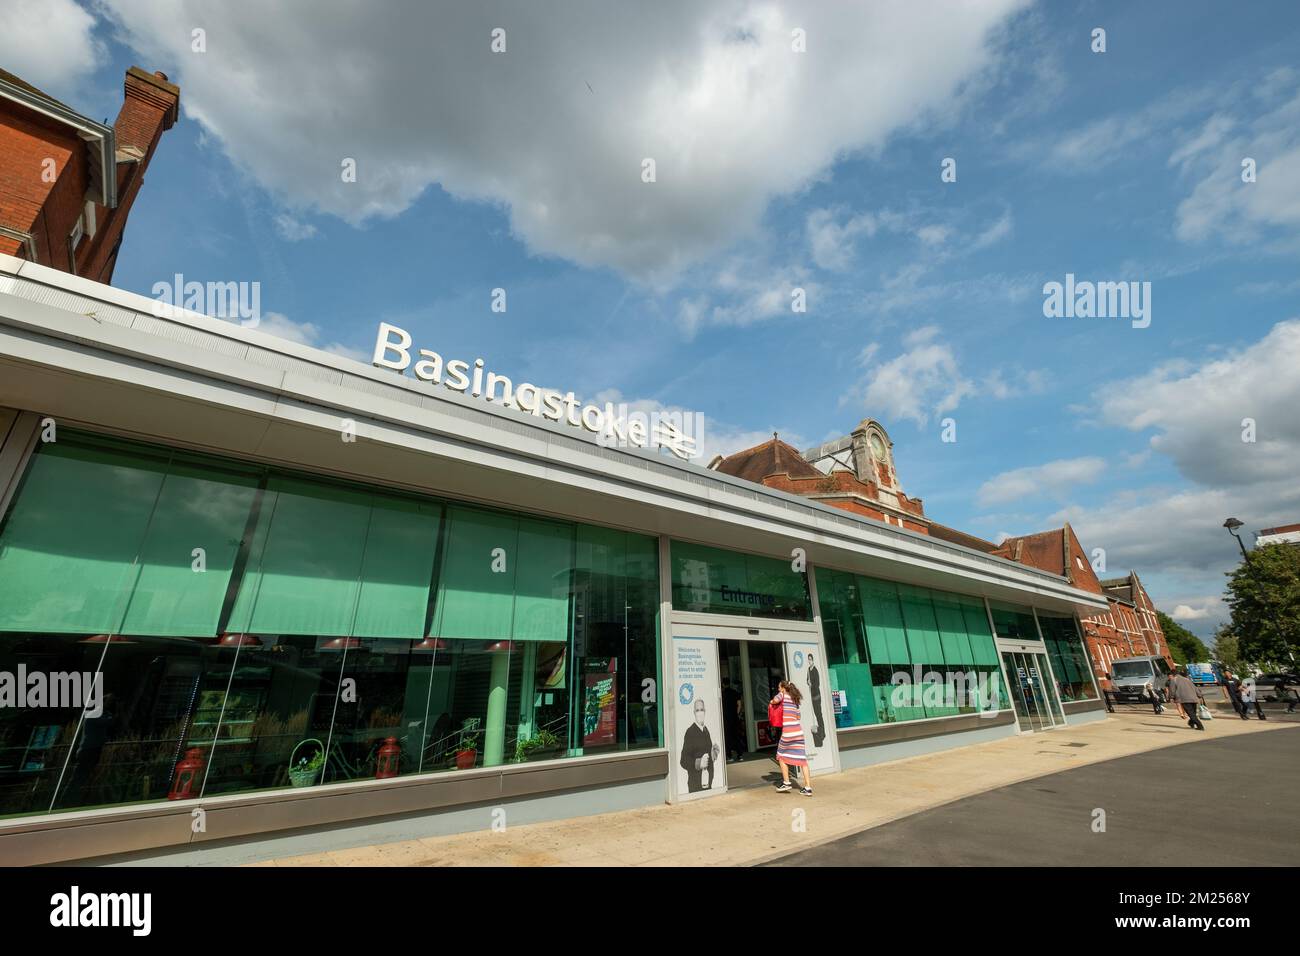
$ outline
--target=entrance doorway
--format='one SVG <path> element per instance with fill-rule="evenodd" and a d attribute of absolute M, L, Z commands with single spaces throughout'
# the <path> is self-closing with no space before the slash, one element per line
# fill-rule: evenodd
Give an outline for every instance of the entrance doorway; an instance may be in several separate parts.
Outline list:
<path fill-rule="evenodd" d="M 1003 659 L 1010 687 L 1010 693 L 1021 732 L 1041 731 L 1064 725 L 1064 717 L 1052 683 L 1044 676 L 1050 673 L 1044 654 L 1030 652 L 1003 652 Z"/>
<path fill-rule="evenodd" d="M 784 644 L 768 641 L 719 640 L 719 672 L 722 683 L 722 694 L 730 787 L 765 782 L 769 773 L 779 773 L 775 763 L 776 737 L 771 733 L 767 718 L 767 707 L 785 673 Z"/>

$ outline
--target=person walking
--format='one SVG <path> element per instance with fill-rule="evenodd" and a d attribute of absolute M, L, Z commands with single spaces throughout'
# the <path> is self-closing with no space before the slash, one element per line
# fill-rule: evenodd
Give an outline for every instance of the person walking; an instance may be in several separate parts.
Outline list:
<path fill-rule="evenodd" d="M 1284 680 L 1279 680 L 1275 685 L 1274 689 L 1276 698 L 1279 702 L 1285 701 L 1288 705 L 1286 713 L 1290 714 L 1295 712 L 1297 703 L 1300 703 L 1300 691 L 1288 688 Z"/>
<path fill-rule="evenodd" d="M 1242 701 L 1241 680 L 1229 672 L 1224 672 L 1225 689 L 1234 709 L 1242 720 L 1249 720 L 1247 711 Z"/>
<path fill-rule="evenodd" d="M 800 721 L 800 704 L 802 699 L 799 689 L 791 682 L 784 680 L 780 682 L 778 694 L 772 699 L 771 704 L 781 706 L 783 719 L 776 757 L 782 772 L 783 781 L 777 792 L 791 792 L 790 767 L 799 767 L 802 778 L 801 795 L 812 796 L 811 773 L 805 747 L 805 742 Z"/>
<path fill-rule="evenodd" d="M 1187 718 L 1189 728 L 1204 732 L 1205 728 L 1198 715 L 1199 696 L 1195 687 L 1184 670 L 1179 668 L 1169 680 L 1169 690 L 1172 700 L 1180 706 Z"/>
<path fill-rule="evenodd" d="M 1266 718 L 1259 700 L 1257 690 L 1254 683 L 1254 679 L 1250 678 L 1243 682 L 1241 688 L 1241 695 L 1243 706 L 1243 715 L 1247 720 L 1249 707 L 1253 705 L 1259 720 L 1265 720 Z"/>
<path fill-rule="evenodd" d="M 1148 698 L 1152 704 L 1154 713 L 1157 715 L 1163 714 L 1164 710 L 1159 694 L 1155 689 L 1150 678 L 1144 684 L 1142 692 L 1143 697 Z"/>

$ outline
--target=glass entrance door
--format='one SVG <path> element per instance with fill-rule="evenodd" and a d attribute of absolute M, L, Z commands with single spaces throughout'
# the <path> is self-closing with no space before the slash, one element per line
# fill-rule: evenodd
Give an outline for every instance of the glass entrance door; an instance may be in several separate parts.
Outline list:
<path fill-rule="evenodd" d="M 767 724 L 767 703 L 776 692 L 778 683 L 784 674 L 784 644 L 774 642 L 719 640 L 719 659 L 724 711 L 729 754 L 739 753 L 748 756 L 775 748 L 777 738 Z"/>
<path fill-rule="evenodd" d="M 1045 657 L 1041 654 L 1017 652 L 1003 652 L 1003 659 L 1006 669 L 1014 708 L 1021 731 L 1046 730 L 1064 723 L 1059 704 L 1056 700 L 1050 680 L 1046 679 L 1048 672 Z"/>

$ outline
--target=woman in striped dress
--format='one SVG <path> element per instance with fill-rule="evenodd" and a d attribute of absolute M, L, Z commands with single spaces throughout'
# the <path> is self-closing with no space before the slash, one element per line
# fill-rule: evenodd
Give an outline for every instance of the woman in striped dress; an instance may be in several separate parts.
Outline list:
<path fill-rule="evenodd" d="M 791 792 L 790 767 L 799 767 L 803 783 L 799 793 L 806 796 L 811 796 L 811 772 L 805 748 L 805 742 L 800 721 L 801 694 L 797 687 L 789 681 L 781 681 L 778 694 L 770 703 L 781 705 L 783 719 L 776 757 L 782 771 L 783 783 L 777 788 L 779 792 Z"/>

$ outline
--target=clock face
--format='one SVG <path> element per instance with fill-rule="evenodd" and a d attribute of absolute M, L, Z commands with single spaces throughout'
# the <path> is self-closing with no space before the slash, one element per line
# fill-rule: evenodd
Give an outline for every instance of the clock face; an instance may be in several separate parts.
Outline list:
<path fill-rule="evenodd" d="M 870 437 L 870 443 L 873 453 L 877 460 L 884 462 L 886 459 L 886 449 L 884 443 L 878 435 L 872 434 Z"/>

